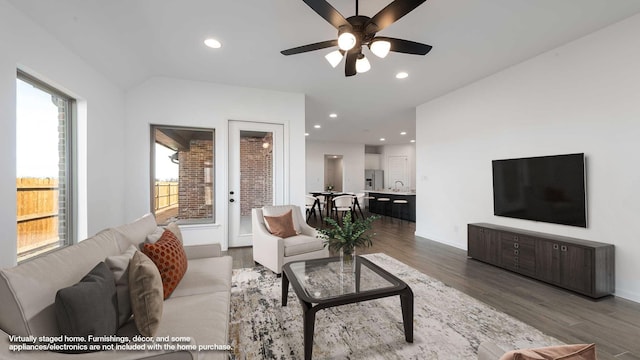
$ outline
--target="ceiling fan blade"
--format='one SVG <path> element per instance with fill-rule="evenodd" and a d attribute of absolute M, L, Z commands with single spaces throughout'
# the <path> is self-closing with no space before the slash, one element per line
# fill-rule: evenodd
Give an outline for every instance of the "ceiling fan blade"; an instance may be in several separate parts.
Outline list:
<path fill-rule="evenodd" d="M 349 22 L 332 6 L 325 0 L 303 0 L 304 2 L 323 18 L 331 24 L 337 29 L 341 26 L 345 25 L 350 26 Z"/>
<path fill-rule="evenodd" d="M 345 64 L 345 76 L 349 77 L 350 76 L 356 75 L 356 59 L 357 61 L 359 51 L 354 51 L 352 50 L 347 52 Z"/>
<path fill-rule="evenodd" d="M 372 23 L 376 25 L 377 27 L 374 32 L 377 32 L 385 28 L 401 18 L 413 10 L 426 1 L 427 0 L 395 0 L 380 11 L 369 20 L 367 24 L 367 28 Z"/>
<path fill-rule="evenodd" d="M 390 50 L 391 51 L 402 53 L 420 55 L 426 55 L 432 48 L 432 46 L 412 41 L 394 38 L 386 37 L 375 37 L 374 40 L 384 40 L 389 41 L 391 45 Z"/>
<path fill-rule="evenodd" d="M 310 44 L 289 49 L 281 51 L 281 54 L 286 55 L 292 55 L 322 49 L 338 45 L 338 40 L 329 40 L 326 41 Z"/>

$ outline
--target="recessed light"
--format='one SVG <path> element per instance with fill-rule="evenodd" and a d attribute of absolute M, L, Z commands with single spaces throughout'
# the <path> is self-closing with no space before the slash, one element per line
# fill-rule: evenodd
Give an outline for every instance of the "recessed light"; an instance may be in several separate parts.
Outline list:
<path fill-rule="evenodd" d="M 384 141 L 387 139 L 384 138 L 380 138 L 380 141 Z"/>
<path fill-rule="evenodd" d="M 209 38 L 204 41 L 204 42 L 206 46 L 216 49 L 221 47 L 222 46 L 220 42 L 218 40 L 211 38 Z"/>
<path fill-rule="evenodd" d="M 317 124 L 313 126 L 315 127 L 313 128 L 320 129 L 321 127 L 321 125 Z"/>
<path fill-rule="evenodd" d="M 308 133 L 303 134 L 306 136 L 307 136 L 311 135 Z"/>
<path fill-rule="evenodd" d="M 328 116 L 331 118 L 337 118 L 337 114 L 336 113 L 332 113 Z"/>
<path fill-rule="evenodd" d="M 401 134 L 399 135 L 405 135 L 408 133 L 404 131 L 403 131 L 399 133 Z"/>
<path fill-rule="evenodd" d="M 413 139 L 409 141 L 412 143 L 414 143 L 417 142 Z"/>
<path fill-rule="evenodd" d="M 396 78 L 399 79 L 404 79 L 408 77 L 408 73 L 406 72 L 400 72 L 396 74 Z"/>

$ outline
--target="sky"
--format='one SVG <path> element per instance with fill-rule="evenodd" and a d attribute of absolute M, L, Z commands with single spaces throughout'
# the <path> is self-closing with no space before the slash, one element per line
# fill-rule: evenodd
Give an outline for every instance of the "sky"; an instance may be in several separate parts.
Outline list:
<path fill-rule="evenodd" d="M 17 177 L 30 177 L 41 178 L 46 177 L 57 178 L 59 158 L 58 153 L 58 110 L 51 100 L 51 95 L 19 79 L 17 83 L 16 132 L 16 171 Z M 174 151 L 156 143 L 156 180 L 171 180 L 178 179 L 179 173 L 179 166 L 171 162 L 169 158 Z"/>
<path fill-rule="evenodd" d="M 57 134 L 58 120 L 58 110 L 51 100 L 51 95 L 21 80 L 17 80 L 16 138 L 17 140 L 16 148 L 17 177 L 58 177 L 58 138 Z"/>
<path fill-rule="evenodd" d="M 169 157 L 176 152 L 160 144 L 156 143 L 155 146 L 155 152 L 156 160 L 155 164 L 156 180 L 174 180 L 178 179 L 179 173 L 179 165 L 172 163 Z"/>

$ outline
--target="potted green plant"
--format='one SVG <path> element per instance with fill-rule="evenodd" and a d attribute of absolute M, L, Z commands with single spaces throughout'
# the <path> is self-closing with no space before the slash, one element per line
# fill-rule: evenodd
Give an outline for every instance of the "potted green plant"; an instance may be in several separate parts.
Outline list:
<path fill-rule="evenodd" d="M 341 271 L 346 272 L 355 270 L 355 249 L 358 247 L 368 247 L 372 245 L 372 237 L 376 234 L 370 232 L 373 222 L 380 217 L 376 216 L 371 216 L 362 220 L 358 219 L 352 220 L 352 216 L 351 212 L 347 212 L 341 223 L 331 218 L 324 218 L 329 226 L 325 228 L 318 229 L 319 237 L 324 239 L 324 247 L 328 246 L 330 250 L 340 253 L 341 261 Z"/>

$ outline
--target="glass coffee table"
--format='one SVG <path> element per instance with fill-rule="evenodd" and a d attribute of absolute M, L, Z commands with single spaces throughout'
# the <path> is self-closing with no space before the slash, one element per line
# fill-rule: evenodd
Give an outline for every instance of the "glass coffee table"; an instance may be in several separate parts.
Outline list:
<path fill-rule="evenodd" d="M 290 282 L 301 303 L 303 311 L 304 353 L 305 360 L 310 360 L 312 356 L 315 316 L 318 311 L 326 308 L 398 295 L 400 296 L 405 338 L 406 342 L 413 342 L 413 293 L 409 286 L 401 280 L 367 259 L 356 255 L 355 272 L 342 273 L 339 257 L 290 262 L 283 266 L 282 281 L 282 306 L 286 306 Z"/>

